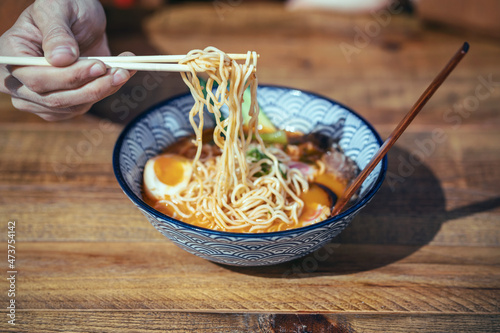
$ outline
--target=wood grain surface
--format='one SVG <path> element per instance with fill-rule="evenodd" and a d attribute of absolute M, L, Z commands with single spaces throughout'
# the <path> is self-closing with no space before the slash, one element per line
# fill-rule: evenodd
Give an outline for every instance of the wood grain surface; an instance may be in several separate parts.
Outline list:
<path fill-rule="evenodd" d="M 149 42 L 158 53 L 181 53 L 211 44 L 229 52 L 259 51 L 259 82 L 286 85 L 319 93 L 348 105 L 370 121 L 385 139 L 463 40 L 468 40 L 472 49 L 389 153 L 389 171 L 380 192 L 341 235 L 323 248 L 303 258 L 284 264 L 268 267 L 232 267 L 212 263 L 182 251 L 156 231 L 120 190 L 112 171 L 111 156 L 114 143 L 126 121 L 152 103 L 184 89 L 176 75 L 157 76 L 158 87 L 125 111 L 116 112 L 110 105 L 122 102 L 133 86 L 122 90 L 96 106 L 92 113 L 60 123 L 49 123 L 13 108 L 7 95 L 0 95 L 0 187 L 1 247 L 5 259 L 0 262 L 0 332 L 341 332 L 493 332 L 500 331 L 500 74 L 498 41 L 481 37 L 428 29 L 411 16 L 391 14 L 384 22 L 376 15 L 348 16 L 324 12 L 291 12 L 276 4 L 232 2 L 217 10 L 216 3 L 166 7 L 149 18 L 143 25 Z M 7 222 L 16 220 L 16 326 L 8 325 Z M 379 23 L 380 29 L 363 47 L 356 40 L 356 32 Z M 136 39 L 109 36 L 113 47 L 142 47 Z M 340 45 L 356 46 L 360 51 L 347 57 Z M 156 78 L 144 72 L 135 78 L 135 84 Z"/>

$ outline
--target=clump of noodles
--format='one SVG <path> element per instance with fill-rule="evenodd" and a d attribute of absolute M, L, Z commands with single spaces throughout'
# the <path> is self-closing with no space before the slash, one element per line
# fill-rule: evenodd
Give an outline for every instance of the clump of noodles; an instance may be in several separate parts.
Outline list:
<path fill-rule="evenodd" d="M 196 137 L 194 144 L 197 150 L 193 163 L 193 174 L 187 187 L 179 193 L 161 202 L 175 209 L 175 217 L 187 220 L 196 220 L 198 225 L 217 230 L 240 232 L 266 232 L 283 230 L 298 227 L 298 219 L 305 203 L 298 196 L 309 189 L 307 179 L 299 170 L 287 167 L 288 156 L 281 149 L 274 147 L 266 148 L 258 132 L 257 78 L 255 73 L 257 60 L 256 52 L 248 52 L 246 61 L 241 64 L 230 58 L 223 52 L 213 47 L 209 47 L 203 50 L 192 50 L 180 63 L 190 66 L 190 72 L 181 74 L 196 101 L 189 115 Z M 215 116 L 216 125 L 213 135 L 214 142 L 221 149 L 221 154 L 217 156 L 204 157 L 202 137 L 204 122 L 204 107 Z M 242 111 L 243 93 L 248 86 L 251 92 L 250 120 L 248 126 L 248 133 L 244 133 Z M 198 70 L 208 74 L 205 96 L 197 75 Z M 264 158 L 256 159 L 249 156 L 248 152 L 256 148 Z M 221 108 L 225 103 L 229 110 L 229 116 L 221 121 Z M 218 87 L 213 91 L 215 81 Z M 324 219 L 328 216 L 321 216 L 318 220 Z"/>

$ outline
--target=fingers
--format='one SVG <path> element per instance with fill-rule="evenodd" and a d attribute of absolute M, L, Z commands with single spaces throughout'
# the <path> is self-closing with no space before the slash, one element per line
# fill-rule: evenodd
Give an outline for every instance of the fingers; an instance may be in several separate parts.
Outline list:
<path fill-rule="evenodd" d="M 50 121 L 67 119 L 85 113 L 96 102 L 114 93 L 134 75 L 135 71 L 114 68 L 108 69 L 102 62 L 95 60 L 83 60 L 66 67 L 54 67 L 20 66 L 10 69 L 0 76 L 3 77 L 5 91 L 12 96 L 12 103 L 17 109 L 34 113 L 45 119 Z M 128 52 L 120 54 L 133 56 L 135 54 Z"/>
<path fill-rule="evenodd" d="M 66 27 L 58 26 L 51 26 L 46 34 L 42 32 L 44 35 L 42 46 L 46 60 L 54 66 L 66 66 L 71 64 L 76 61 L 79 55 L 78 47 L 75 46 L 76 42 L 70 31 L 66 30 Z"/>
<path fill-rule="evenodd" d="M 107 73 L 107 68 L 101 61 L 79 61 L 67 67 L 51 67 L 31 66 L 10 68 L 10 74 L 30 90 L 38 94 L 42 94 L 54 91 L 74 89 L 78 88 L 95 79 Z"/>
<path fill-rule="evenodd" d="M 83 86 L 68 90 L 58 90 L 40 94 L 31 90 L 25 85 L 19 84 L 15 93 L 12 93 L 12 103 L 17 109 L 34 113 L 47 120 L 51 121 L 68 119 L 82 114 L 89 110 L 94 103 L 116 92 L 124 84 L 129 80 L 133 73 L 123 69 L 109 69 L 106 74 L 85 84 Z"/>
<path fill-rule="evenodd" d="M 122 71 L 124 71 L 128 73 L 129 74 L 125 74 L 124 72 L 125 77 L 122 77 L 122 73 L 123 72 L 119 71 L 115 73 L 114 84 L 117 85 L 121 85 L 130 79 L 137 71 L 133 70 L 123 70 L 122 68 Z M 135 56 L 135 54 L 131 52 L 127 51 L 121 53 L 117 56 Z M 124 80 L 121 84 L 119 79 Z"/>
<path fill-rule="evenodd" d="M 13 104 L 18 109 L 34 113 L 47 120 L 62 120 L 84 113 L 96 102 L 116 92 L 136 72 L 120 69 L 108 69 L 102 62 L 94 60 L 77 61 L 80 54 L 87 55 L 110 55 L 105 32 L 105 14 L 99 0 L 36 0 L 20 17 L 13 28 L 0 37 L 0 55 L 21 55 L 44 56 L 53 67 L 20 66 L 14 67 L 0 66 L 0 91 L 11 95 Z M 129 52 L 122 55 L 134 55 Z"/>
<path fill-rule="evenodd" d="M 33 5 L 32 15 L 35 22 L 42 35 L 42 48 L 45 56 L 48 62 L 55 66 L 67 66 L 76 61 L 79 55 L 79 47 L 71 29 L 72 12 L 68 6 L 63 6 L 54 1 L 46 1 L 44 2 L 35 2 Z"/>
<path fill-rule="evenodd" d="M 97 78 L 109 72 L 106 67 L 102 62 L 94 60 L 81 60 L 65 68 L 57 67 L 25 66 L 10 68 L 10 74 L 30 90 L 36 93 L 41 94 L 55 91 L 76 89 Z M 120 86 L 130 78 L 136 71 L 116 70 L 111 70 L 113 75 L 112 86 Z M 133 56 L 134 54 L 130 52 L 124 52 L 119 56 Z M 11 92 L 15 93 L 14 88 Z"/>
<path fill-rule="evenodd" d="M 82 105 L 74 106 L 69 107 L 64 109 L 57 109 L 51 108 L 22 99 L 13 97 L 12 99 L 12 103 L 15 108 L 19 110 L 29 112 L 37 115 L 43 119 L 47 121 L 57 121 L 66 120 L 85 113 L 89 110 L 92 105 L 92 103 Z"/>

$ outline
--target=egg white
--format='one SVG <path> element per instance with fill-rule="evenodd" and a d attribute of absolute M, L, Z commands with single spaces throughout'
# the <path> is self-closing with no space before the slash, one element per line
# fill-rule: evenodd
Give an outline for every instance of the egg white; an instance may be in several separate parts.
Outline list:
<path fill-rule="evenodd" d="M 145 194 L 150 198 L 154 200 L 161 200 L 165 199 L 165 196 L 170 196 L 178 193 L 188 185 L 192 172 L 192 162 L 182 156 L 170 154 L 166 154 L 157 156 L 148 160 L 145 166 L 143 177 Z M 179 175 L 179 181 L 174 185 L 168 185 L 162 182 L 157 176 L 155 172 L 155 164 L 161 156 L 166 156 L 174 160 L 174 163 L 179 163 L 182 167 L 183 171 L 181 175 Z"/>

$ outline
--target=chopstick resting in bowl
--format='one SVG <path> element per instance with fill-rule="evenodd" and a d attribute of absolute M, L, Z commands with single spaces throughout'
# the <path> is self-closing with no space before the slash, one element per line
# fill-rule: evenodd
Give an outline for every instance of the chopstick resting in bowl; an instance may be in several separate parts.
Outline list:
<path fill-rule="evenodd" d="M 79 60 L 101 60 L 108 68 L 121 68 L 129 70 L 152 71 L 183 72 L 190 72 L 189 66 L 181 64 L 175 64 L 186 57 L 186 55 L 156 55 L 154 56 L 126 56 L 92 57 L 80 57 Z M 0 56 L 0 64 L 23 66 L 52 66 L 44 57 L 14 56 Z M 229 57 L 235 60 L 247 59 L 247 54 L 228 54 Z"/>

